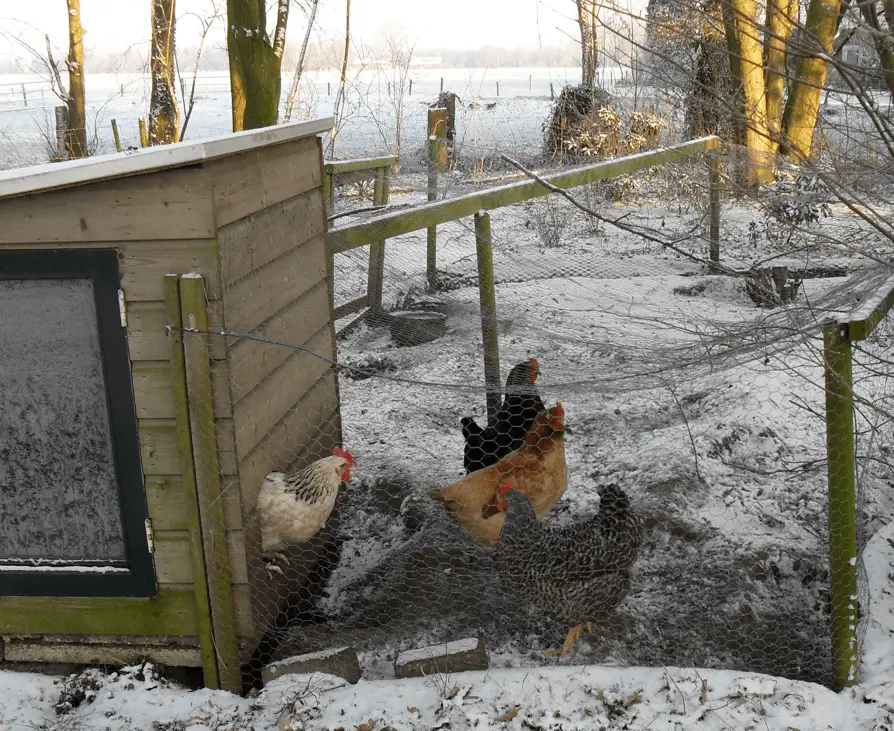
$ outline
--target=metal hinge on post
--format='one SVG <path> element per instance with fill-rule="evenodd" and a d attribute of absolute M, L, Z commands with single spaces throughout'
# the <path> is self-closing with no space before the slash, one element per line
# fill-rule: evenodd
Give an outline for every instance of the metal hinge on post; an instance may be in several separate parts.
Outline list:
<path fill-rule="evenodd" d="M 122 327 L 127 327 L 127 318 L 126 305 L 125 294 L 123 289 L 118 289 L 118 298 L 120 319 Z"/>
<path fill-rule="evenodd" d="M 146 538 L 148 549 L 150 554 L 154 554 L 154 535 L 151 520 L 146 518 L 145 523 Z"/>

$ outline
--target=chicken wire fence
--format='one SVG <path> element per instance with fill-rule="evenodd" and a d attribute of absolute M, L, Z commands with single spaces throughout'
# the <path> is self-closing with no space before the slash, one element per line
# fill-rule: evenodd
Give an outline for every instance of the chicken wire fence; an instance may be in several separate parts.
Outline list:
<path fill-rule="evenodd" d="M 245 332 L 211 334 L 211 345 L 228 351 L 228 411 L 215 413 L 225 510 L 243 513 L 241 528 L 227 531 L 235 629 L 250 676 L 258 678 L 272 660 L 353 648 L 366 678 L 403 674 L 419 649 L 468 639 L 495 666 L 589 662 L 745 669 L 836 685 L 830 569 L 823 323 L 830 314 L 851 310 L 888 280 L 887 269 L 866 267 L 861 281 L 849 280 L 823 238 L 824 219 L 799 223 L 785 250 L 809 252 L 770 299 L 755 280 L 735 275 L 735 264 L 780 255 L 769 213 L 727 200 L 721 258 L 729 272 L 709 271 L 705 161 L 687 161 L 571 192 L 607 220 L 596 220 L 556 194 L 490 212 L 501 385 L 497 394 L 485 381 L 481 307 L 474 222 L 466 218 L 437 227 L 437 286 L 427 286 L 425 229 L 387 240 L 381 306 L 336 320 L 304 311 Z M 890 451 L 890 325 L 885 321 L 854 348 L 858 548 L 892 516 Z M 366 290 L 369 246 L 334 255 L 334 306 Z M 242 377 L 256 370 L 282 374 L 273 388 Z M 400 178 L 392 188 L 392 200 L 415 202 Z M 220 424 L 237 421 L 232 448 L 220 434 Z M 853 221 L 834 220 L 838 237 L 853 236 Z M 623 183 L 636 192 L 620 200 L 612 194 Z M 356 202 L 337 196 L 335 213 Z M 867 606 L 861 567 L 859 607 Z"/>

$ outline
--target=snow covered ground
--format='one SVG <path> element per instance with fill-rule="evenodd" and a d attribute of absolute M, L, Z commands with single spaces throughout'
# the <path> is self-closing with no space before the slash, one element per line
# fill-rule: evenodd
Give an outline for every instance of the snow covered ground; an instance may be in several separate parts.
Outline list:
<path fill-rule="evenodd" d="M 0 730 L 5 731 L 34 730 L 58 731 L 151 729 L 155 731 L 281 730 L 468 729 L 474 728 L 584 730 L 594 729 L 744 731 L 748 729 L 834 731 L 886 731 L 894 721 L 894 604 L 889 577 L 894 565 L 894 527 L 892 523 L 875 534 L 862 555 L 870 581 L 866 650 L 861 668 L 862 684 L 837 694 L 816 684 L 751 673 L 685 667 L 621 668 L 594 665 L 563 667 L 526 667 L 401 680 L 363 680 L 352 686 L 335 677 L 320 675 L 285 675 L 273 681 L 255 698 L 240 698 L 221 691 L 188 691 L 160 678 L 151 665 L 135 666 L 108 675 L 92 669 L 66 679 L 24 673 L 0 672 Z"/>

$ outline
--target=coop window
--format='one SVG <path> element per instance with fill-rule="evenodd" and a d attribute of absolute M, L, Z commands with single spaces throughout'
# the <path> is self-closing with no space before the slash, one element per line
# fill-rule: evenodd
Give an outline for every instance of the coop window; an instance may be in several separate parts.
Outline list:
<path fill-rule="evenodd" d="M 117 254 L 114 249 L 0 251 L 0 537 L 0 595 L 101 596 L 150 596 L 157 592 L 146 536 L 146 510 L 126 335 L 121 319 L 118 298 L 120 283 Z"/>

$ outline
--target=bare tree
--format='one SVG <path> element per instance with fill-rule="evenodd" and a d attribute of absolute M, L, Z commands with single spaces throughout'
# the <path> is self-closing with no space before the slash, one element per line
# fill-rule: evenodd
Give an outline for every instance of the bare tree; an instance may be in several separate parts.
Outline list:
<path fill-rule="evenodd" d="M 577 9 L 577 19 L 581 41 L 581 53 L 582 87 L 592 90 L 596 85 L 596 74 L 598 62 L 598 39 L 597 30 L 599 15 L 599 0 L 575 0 Z"/>
<path fill-rule="evenodd" d="M 308 20 L 290 90 L 287 98 L 284 116 L 284 121 L 290 121 L 297 97 L 300 82 L 304 69 L 309 41 L 314 24 L 317 11 L 319 4 L 319 0 L 310 0 L 310 9 L 308 13 Z"/>
<path fill-rule="evenodd" d="M 83 37 L 85 33 L 81 24 L 80 7 L 80 0 L 67 0 L 69 39 L 69 50 L 67 62 L 68 77 L 67 106 L 68 119 L 65 137 L 67 154 L 71 158 L 79 158 L 87 156 L 88 152 L 86 124 L 86 116 Z"/>
<path fill-rule="evenodd" d="M 266 6 L 264 0 L 227 0 L 227 43 L 230 68 L 233 130 L 238 131 L 276 125 L 278 118 L 281 89 L 281 64 L 285 46 L 287 25 L 290 3 L 286 0 L 280 0 L 277 4 L 277 15 L 272 37 L 268 36 Z"/>
<path fill-rule="evenodd" d="M 192 13 L 185 14 L 195 17 L 201 25 L 201 30 L 192 72 L 191 84 L 188 93 L 183 78 L 178 69 L 179 82 L 181 89 L 181 93 L 186 105 L 181 129 L 179 135 L 180 140 L 184 139 L 192 113 L 194 109 L 196 84 L 205 44 L 209 32 L 213 26 L 223 15 L 223 0 L 212 0 L 210 13 L 203 15 Z"/>
<path fill-rule="evenodd" d="M 150 59 L 151 89 L 149 115 L 149 137 L 151 145 L 166 144 L 179 141 L 180 135 L 180 111 L 176 96 L 175 85 L 175 8 L 176 0 L 152 0 L 151 54 Z"/>
<path fill-rule="evenodd" d="M 333 129 L 328 145 L 328 156 L 333 154 L 337 135 L 340 128 L 338 122 L 343 110 L 345 102 L 347 69 L 350 50 L 351 37 L 350 32 L 350 16 L 351 0 L 346 0 L 344 52 L 342 58 L 341 69 L 338 89 L 333 109 L 333 115 L 336 121 L 336 125 Z"/>

